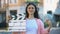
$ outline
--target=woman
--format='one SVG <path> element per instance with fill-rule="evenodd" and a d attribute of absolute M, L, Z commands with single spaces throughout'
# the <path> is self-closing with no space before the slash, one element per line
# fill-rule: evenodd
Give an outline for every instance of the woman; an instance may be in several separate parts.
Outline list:
<path fill-rule="evenodd" d="M 39 20 L 38 13 L 36 5 L 32 4 L 34 3 L 29 3 L 26 8 L 26 32 L 25 33 L 23 32 L 22 34 L 49 34 L 49 33 L 51 26 L 50 21 L 47 21 L 47 22 L 49 26 L 47 29 L 44 29 L 44 25 L 40 19 Z"/>
<path fill-rule="evenodd" d="M 29 3 L 26 8 L 26 32 L 22 32 L 19 34 L 48 34 L 51 27 L 50 25 L 52 24 L 48 23 L 49 25 L 50 26 L 46 29 L 44 29 L 44 25 L 40 19 L 39 20 L 38 13 L 36 5 L 32 4 L 34 3 Z M 17 33 L 16 32 L 16 34 L 17 34 Z"/>

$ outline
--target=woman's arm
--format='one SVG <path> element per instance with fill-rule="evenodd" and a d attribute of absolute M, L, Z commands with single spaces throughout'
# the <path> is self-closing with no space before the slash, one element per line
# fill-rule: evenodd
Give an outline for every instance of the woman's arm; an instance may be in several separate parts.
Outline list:
<path fill-rule="evenodd" d="M 11 34 L 26 34 L 26 32 L 14 32 Z"/>
<path fill-rule="evenodd" d="M 46 20 L 47 25 L 48 23 L 47 31 L 49 32 L 52 26 L 52 25 L 50 20 Z"/>
<path fill-rule="evenodd" d="M 41 21 L 40 25 L 41 23 L 41 34 L 49 34 L 51 27 L 52 26 L 50 21 L 46 21 L 49 26 L 45 29 L 44 26 L 43 22 Z"/>
<path fill-rule="evenodd" d="M 20 34 L 26 34 L 26 32 L 20 32 Z"/>

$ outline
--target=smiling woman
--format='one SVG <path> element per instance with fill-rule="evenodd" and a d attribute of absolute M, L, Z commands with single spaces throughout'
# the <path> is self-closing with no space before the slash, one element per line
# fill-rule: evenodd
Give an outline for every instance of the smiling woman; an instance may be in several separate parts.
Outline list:
<path fill-rule="evenodd" d="M 49 34 L 51 26 L 50 22 L 48 20 L 48 25 L 49 25 L 47 29 L 44 29 L 44 25 L 42 21 L 40 20 L 42 19 L 39 19 L 37 8 L 35 4 L 33 3 L 29 3 L 26 8 L 26 32 L 21 32 L 21 34 Z"/>

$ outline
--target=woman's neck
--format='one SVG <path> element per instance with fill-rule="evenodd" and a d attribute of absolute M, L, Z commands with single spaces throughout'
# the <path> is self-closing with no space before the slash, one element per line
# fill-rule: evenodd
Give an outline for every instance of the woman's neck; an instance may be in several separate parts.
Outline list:
<path fill-rule="evenodd" d="M 32 19 L 34 18 L 34 15 L 28 15 L 30 16 L 27 18 Z"/>

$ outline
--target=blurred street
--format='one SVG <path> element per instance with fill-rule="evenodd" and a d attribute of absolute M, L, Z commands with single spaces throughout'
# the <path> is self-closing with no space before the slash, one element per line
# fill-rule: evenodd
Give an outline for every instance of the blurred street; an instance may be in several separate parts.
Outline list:
<path fill-rule="evenodd" d="M 50 34 L 60 34 L 60 27 L 54 27 L 52 28 L 51 29 Z"/>

